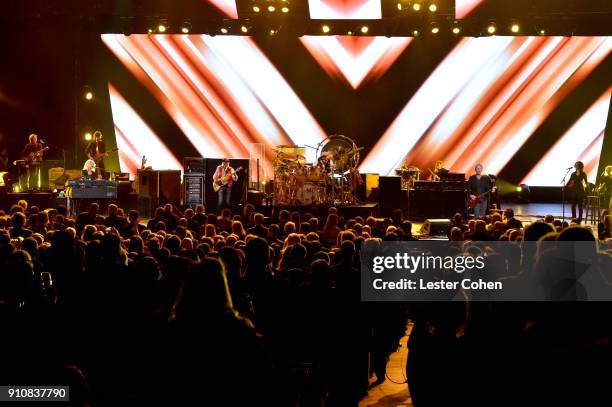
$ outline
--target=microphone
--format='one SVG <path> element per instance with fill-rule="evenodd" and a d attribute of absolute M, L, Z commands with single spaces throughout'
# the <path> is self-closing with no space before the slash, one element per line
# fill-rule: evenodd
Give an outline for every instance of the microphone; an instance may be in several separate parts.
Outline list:
<path fill-rule="evenodd" d="M 566 168 L 566 170 L 570 170 L 574 168 L 573 166 Z"/>

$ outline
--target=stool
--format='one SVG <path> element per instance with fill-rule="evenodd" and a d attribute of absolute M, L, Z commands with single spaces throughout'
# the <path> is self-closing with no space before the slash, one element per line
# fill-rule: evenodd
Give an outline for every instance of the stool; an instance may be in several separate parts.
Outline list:
<path fill-rule="evenodd" d="M 600 199 L 599 195 L 588 195 L 585 200 L 585 214 L 584 219 L 587 220 L 589 219 L 589 213 L 590 215 L 590 219 L 591 223 L 598 223 L 600 219 L 601 215 L 600 206 Z"/>

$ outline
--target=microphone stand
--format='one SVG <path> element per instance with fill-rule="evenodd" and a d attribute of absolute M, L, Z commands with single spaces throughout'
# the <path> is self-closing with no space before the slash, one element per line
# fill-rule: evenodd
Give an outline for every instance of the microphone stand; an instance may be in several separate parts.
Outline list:
<path fill-rule="evenodd" d="M 565 193 L 566 183 L 565 181 L 568 174 L 569 174 L 573 167 L 571 167 L 567 169 L 565 174 L 561 182 L 562 188 L 562 220 L 565 221 Z"/>

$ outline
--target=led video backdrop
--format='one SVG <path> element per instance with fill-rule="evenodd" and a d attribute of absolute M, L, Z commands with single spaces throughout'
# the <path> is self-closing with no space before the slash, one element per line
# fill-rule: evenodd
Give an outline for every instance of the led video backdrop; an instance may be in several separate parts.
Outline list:
<path fill-rule="evenodd" d="M 485 165 L 485 172 L 497 174 L 511 184 L 558 185 L 565 168 L 582 159 L 591 182 L 595 180 L 609 107 L 612 37 L 560 37 L 404 38 L 328 36 L 304 37 L 276 36 L 258 39 L 243 36 L 173 35 L 106 35 L 101 36 L 109 57 L 108 77 L 112 111 L 122 170 L 136 171 L 144 154 L 156 168 L 179 168 L 183 156 L 200 155 L 207 157 L 248 157 L 256 144 L 265 148 L 261 162 L 266 179 L 271 177 L 275 146 L 293 144 L 307 147 L 308 159 L 314 160 L 316 146 L 330 134 L 344 134 L 363 147 L 360 171 L 390 175 L 403 164 L 419 166 L 425 173 L 440 158 L 451 171 L 471 173 L 476 162 Z"/>

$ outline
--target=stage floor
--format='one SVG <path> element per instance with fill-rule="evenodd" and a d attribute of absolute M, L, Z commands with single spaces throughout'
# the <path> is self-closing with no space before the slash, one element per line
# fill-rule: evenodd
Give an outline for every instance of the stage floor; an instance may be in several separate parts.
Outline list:
<path fill-rule="evenodd" d="M 549 214 L 553 215 L 556 219 L 561 219 L 563 215 L 563 205 L 560 203 L 529 203 L 525 204 L 507 203 L 502 205 L 502 210 L 509 207 L 514 209 L 515 217 L 520 220 L 529 223 L 542 219 L 545 215 Z M 571 205 L 567 203 L 565 205 L 565 219 L 570 222 L 571 219 Z M 589 215 L 589 219 L 585 219 L 584 224 L 588 225 L 597 224 L 599 220 L 597 219 L 592 223 Z"/>

